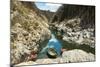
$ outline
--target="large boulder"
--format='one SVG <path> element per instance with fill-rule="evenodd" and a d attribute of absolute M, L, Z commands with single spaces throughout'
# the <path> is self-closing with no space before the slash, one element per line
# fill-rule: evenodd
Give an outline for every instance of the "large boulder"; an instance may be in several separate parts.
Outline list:
<path fill-rule="evenodd" d="M 85 51 L 78 49 L 73 49 L 75 50 L 71 50 L 63 52 L 62 57 L 64 61 L 64 62 L 68 63 L 73 62 L 86 62 L 89 61 L 87 62 L 91 61 L 95 61 L 95 57 L 94 54 L 85 52 Z"/>

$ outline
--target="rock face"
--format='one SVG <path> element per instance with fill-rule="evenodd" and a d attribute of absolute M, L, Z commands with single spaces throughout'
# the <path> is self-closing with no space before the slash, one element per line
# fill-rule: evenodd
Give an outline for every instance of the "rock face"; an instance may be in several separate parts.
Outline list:
<path fill-rule="evenodd" d="M 38 52 L 40 48 L 40 43 L 45 40 L 50 38 L 50 31 L 48 30 L 48 26 L 49 27 L 47 23 L 48 23 L 48 22 L 47 18 L 43 15 L 37 12 L 39 11 L 34 4 L 35 3 L 27 2 L 21 2 L 20 0 L 20 2 L 16 0 L 11 0 L 11 5 L 12 3 L 11 8 L 11 64 L 15 64 L 25 61 L 26 58 L 27 60 L 27 56 L 33 51 L 36 53 L 38 53 Z"/>
<path fill-rule="evenodd" d="M 65 19 L 68 19 L 66 20 L 70 19 L 77 18 L 75 17 L 81 18 L 81 24 L 80 24 L 82 28 L 86 28 L 93 27 L 91 28 L 95 27 L 95 22 L 94 24 L 95 20 L 95 7 L 93 6 L 77 5 L 69 5 L 63 4 L 57 11 L 54 15 L 51 21 L 53 22 L 58 21 L 56 22 L 61 22 Z"/>
<path fill-rule="evenodd" d="M 59 8 L 57 12 L 53 15 L 53 17 L 51 21 L 51 28 L 52 28 L 59 33 L 60 33 L 62 34 L 63 31 L 62 39 L 71 43 L 73 43 L 73 42 L 81 45 L 84 44 L 89 45 L 89 46 L 94 48 L 95 46 L 95 7 L 93 6 L 85 6 L 79 5 L 81 6 L 77 5 L 65 5 L 65 4 Z"/>

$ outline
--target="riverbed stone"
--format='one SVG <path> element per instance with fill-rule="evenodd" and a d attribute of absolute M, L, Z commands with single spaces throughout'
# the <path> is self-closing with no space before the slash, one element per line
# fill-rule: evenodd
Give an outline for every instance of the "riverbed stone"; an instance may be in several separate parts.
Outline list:
<path fill-rule="evenodd" d="M 66 60 L 64 61 L 68 63 L 71 62 L 82 62 L 91 61 L 95 61 L 95 55 L 91 53 L 88 53 L 82 50 L 78 49 L 73 49 L 75 50 L 71 50 L 63 52 L 62 57 L 62 58 Z"/>

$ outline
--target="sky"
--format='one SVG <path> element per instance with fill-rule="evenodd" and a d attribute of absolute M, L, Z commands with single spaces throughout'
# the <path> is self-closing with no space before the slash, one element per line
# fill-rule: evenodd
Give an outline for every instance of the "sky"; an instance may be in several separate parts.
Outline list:
<path fill-rule="evenodd" d="M 52 12 L 56 12 L 57 10 L 61 5 L 61 4 L 48 3 L 42 2 L 37 2 L 35 3 L 38 8 L 42 10 L 48 10 Z"/>

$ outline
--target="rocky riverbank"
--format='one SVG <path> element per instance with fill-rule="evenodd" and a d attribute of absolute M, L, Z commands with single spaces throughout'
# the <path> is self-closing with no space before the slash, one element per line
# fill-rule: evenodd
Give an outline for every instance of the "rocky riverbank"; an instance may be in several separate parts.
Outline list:
<path fill-rule="evenodd" d="M 57 22 L 53 23 L 55 26 L 53 26 L 54 28 L 55 30 L 56 28 L 55 32 L 57 30 L 59 36 L 59 32 L 61 35 L 61 32 L 62 31 L 63 31 L 63 35 L 60 36 L 62 36 L 62 38 L 63 40 L 68 42 L 71 43 L 76 43 L 80 45 L 84 45 L 82 44 L 88 45 L 93 48 L 95 48 L 95 34 L 94 33 L 95 29 L 93 28 L 82 29 L 79 25 L 80 25 L 81 21 L 81 19 L 79 18 L 75 18 L 73 19 L 67 20 L 60 22 L 62 23 L 57 24 Z"/>
<path fill-rule="evenodd" d="M 64 51 L 61 57 L 59 57 L 55 59 L 45 58 L 47 59 L 37 59 L 35 62 L 33 61 L 24 62 L 16 65 L 14 66 L 19 66 L 23 65 L 21 66 L 26 65 L 31 65 L 44 64 L 50 64 L 59 63 L 57 64 L 66 63 L 79 62 L 85 62 L 89 61 L 87 62 L 94 61 L 95 61 L 95 57 L 94 54 L 85 52 L 85 51 L 77 49 L 73 49 L 75 50 Z"/>

